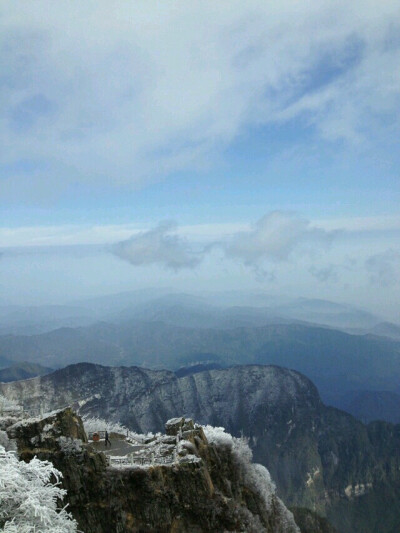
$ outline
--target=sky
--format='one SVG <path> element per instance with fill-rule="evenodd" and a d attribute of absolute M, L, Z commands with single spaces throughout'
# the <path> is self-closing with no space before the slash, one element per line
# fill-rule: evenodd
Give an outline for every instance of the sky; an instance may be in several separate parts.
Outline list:
<path fill-rule="evenodd" d="M 3 0 L 0 9 L 0 302 L 13 304 L 62 303 L 81 297 L 158 286 L 184 291 L 246 289 L 290 296 L 318 297 L 356 305 L 400 323 L 400 149 L 400 3 L 392 0 L 241 2 L 235 0 L 156 2 L 88 0 L 84 2 Z"/>

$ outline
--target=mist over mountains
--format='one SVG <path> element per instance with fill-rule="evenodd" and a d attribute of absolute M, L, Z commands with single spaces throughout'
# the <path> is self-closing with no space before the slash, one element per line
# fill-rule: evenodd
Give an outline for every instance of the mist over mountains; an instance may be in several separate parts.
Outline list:
<path fill-rule="evenodd" d="M 395 422 L 399 420 L 398 409 L 400 397 L 400 343 L 397 337 L 399 326 L 381 322 L 380 318 L 352 307 L 322 300 L 298 299 L 289 301 L 261 294 L 256 295 L 234 292 L 204 295 L 172 294 L 154 289 L 100 297 L 68 306 L 43 306 L 36 309 L 14 307 L 9 314 L 3 305 L 1 331 L 7 333 L 0 336 L 0 364 L 2 368 L 11 367 L 25 362 L 41 365 L 46 368 L 56 368 L 83 361 L 108 365 L 138 366 L 176 370 L 197 365 L 231 366 L 239 364 L 275 364 L 300 371 L 315 382 L 324 400 L 330 404 L 349 411 L 363 420 L 383 419 Z M 17 379 L 34 376 L 35 372 L 28 374 L 15 373 Z M 61 326 L 53 330 L 55 322 Z M 253 297 L 254 305 L 248 305 Z M 7 375 L 13 375 L 12 369 Z"/>
<path fill-rule="evenodd" d="M 314 379 L 322 389 L 334 391 L 369 388 L 375 390 L 385 389 L 397 392 L 400 373 L 400 344 L 390 339 L 347 334 L 337 330 L 300 324 L 271 324 L 263 326 L 219 328 L 193 328 L 170 325 L 162 321 L 129 321 L 118 324 L 102 322 L 82 328 L 62 328 L 38 335 L 26 336 L 0 336 L 0 356 L 16 361 L 24 360 L 52 367 L 84 361 L 116 365 L 135 365 L 153 368 L 164 368 L 175 369 L 200 362 L 216 362 L 225 366 L 247 363 L 276 364 L 297 369 Z"/>
<path fill-rule="evenodd" d="M 302 321 L 347 330 L 355 329 L 359 333 L 375 332 L 379 335 L 398 336 L 398 326 L 388 323 L 381 325 L 383 319 L 370 313 L 345 304 L 339 304 L 324 300 L 301 298 L 290 299 L 257 292 L 231 291 L 197 294 L 175 293 L 160 289 L 144 289 L 135 291 L 96 297 L 74 302 L 69 305 L 48 305 L 34 306 L 0 305 L 0 333 L 28 334 L 41 333 L 62 327 L 74 327 L 90 325 L 98 321 L 119 322 L 131 319 L 147 321 L 161 320 L 174 325 L 194 327 L 223 327 L 264 325 L 270 323 L 291 323 L 295 321 Z"/>

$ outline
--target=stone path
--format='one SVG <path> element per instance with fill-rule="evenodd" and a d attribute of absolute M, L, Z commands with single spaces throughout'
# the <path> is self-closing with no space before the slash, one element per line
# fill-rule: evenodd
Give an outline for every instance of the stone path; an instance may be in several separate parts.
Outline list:
<path fill-rule="evenodd" d="M 111 442 L 112 446 L 107 445 L 105 448 L 104 439 L 96 442 L 90 442 L 91 446 L 97 451 L 101 451 L 107 455 L 113 456 L 117 456 L 121 457 L 137 451 L 144 450 L 145 446 L 138 445 L 134 445 L 124 440 L 118 439 L 112 439 Z"/>

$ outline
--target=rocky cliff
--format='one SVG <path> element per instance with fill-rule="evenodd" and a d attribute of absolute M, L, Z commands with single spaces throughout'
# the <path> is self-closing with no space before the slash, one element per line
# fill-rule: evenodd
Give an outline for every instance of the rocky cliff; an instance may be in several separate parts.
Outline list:
<path fill-rule="evenodd" d="M 21 459 L 28 461 L 34 456 L 51 461 L 63 474 L 63 485 L 68 491 L 67 499 L 70 511 L 79 523 L 79 527 L 86 533 L 217 533 L 230 532 L 263 533 L 299 533 L 292 515 L 277 497 L 267 471 L 262 467 L 251 463 L 245 446 L 225 433 L 211 431 L 209 441 L 200 426 L 192 426 L 183 433 L 186 452 L 177 455 L 177 459 L 169 465 L 154 464 L 144 467 L 132 466 L 115 468 L 108 466 L 104 454 L 95 450 L 88 444 L 81 420 L 71 409 L 66 409 L 41 418 L 18 421 L 10 419 L 4 423 L 9 438 L 16 442 Z"/>
<path fill-rule="evenodd" d="M 10 398 L 23 398 L 27 407 L 38 408 L 40 404 L 46 409 L 75 403 L 80 412 L 120 421 L 132 429 L 141 432 L 161 430 L 166 419 L 183 414 L 191 416 L 200 422 L 225 427 L 230 433 L 249 437 L 255 460 L 266 466 L 277 484 L 279 494 L 287 505 L 307 508 L 326 516 L 341 533 L 385 533 L 400 530 L 400 431 L 399 426 L 383 423 L 377 423 L 366 426 L 341 411 L 324 406 L 314 385 L 306 378 L 295 371 L 269 366 L 245 366 L 219 370 L 213 370 L 179 378 L 169 371 L 153 371 L 131 367 L 112 368 L 88 364 L 71 365 L 50 375 L 21 382 L 0 385 L 0 391 Z"/>

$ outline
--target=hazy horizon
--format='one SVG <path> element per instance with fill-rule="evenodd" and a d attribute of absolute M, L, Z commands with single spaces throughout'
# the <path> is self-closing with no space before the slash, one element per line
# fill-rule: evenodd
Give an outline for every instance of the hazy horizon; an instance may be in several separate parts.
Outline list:
<path fill-rule="evenodd" d="M 177 292 L 241 290 L 296 297 L 319 298 L 349 304 L 398 323 L 400 319 L 400 192 L 398 143 L 400 136 L 400 11 L 397 2 L 390 0 L 378 6 L 374 1 L 299 3 L 236 2 L 136 3 L 97 1 L 79 5 L 41 0 L 34 2 L 2 2 L 0 59 L 2 64 L 0 150 L 0 302 L 25 305 L 64 303 L 83 298 L 151 287 L 168 287 Z"/>

